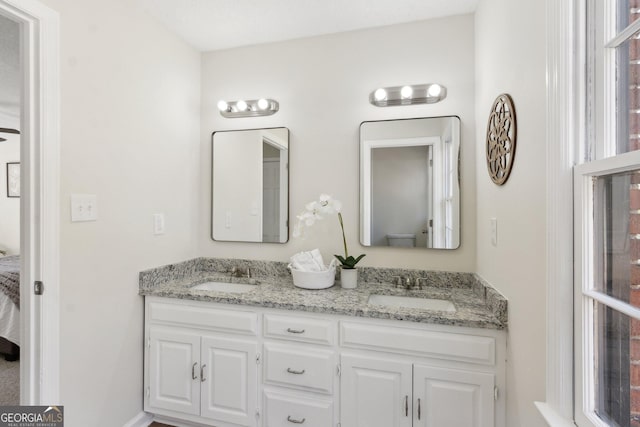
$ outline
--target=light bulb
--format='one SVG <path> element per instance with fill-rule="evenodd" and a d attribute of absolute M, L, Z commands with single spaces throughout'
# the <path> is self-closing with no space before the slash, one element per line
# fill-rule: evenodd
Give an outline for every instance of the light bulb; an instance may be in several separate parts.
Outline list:
<path fill-rule="evenodd" d="M 374 93 L 374 99 L 377 101 L 382 101 L 386 99 L 387 97 L 387 93 L 385 89 L 381 88 L 378 88 Z"/>
<path fill-rule="evenodd" d="M 238 111 L 246 111 L 248 107 L 247 103 L 244 100 L 240 100 L 236 102 L 236 107 Z"/>
<path fill-rule="evenodd" d="M 222 100 L 219 100 L 217 104 L 217 108 L 221 111 L 228 111 L 228 105 L 226 101 Z"/>
<path fill-rule="evenodd" d="M 412 87 L 408 86 L 403 86 L 401 89 L 401 97 L 404 99 L 408 99 L 412 97 L 413 91 Z"/>
<path fill-rule="evenodd" d="M 433 97 L 439 97 L 442 91 L 442 87 L 438 84 L 433 84 L 429 86 L 428 91 L 428 96 Z"/>
<path fill-rule="evenodd" d="M 266 110 L 269 106 L 269 101 L 266 99 L 262 98 L 260 99 L 259 99 L 257 104 L 259 109 L 262 110 Z"/>

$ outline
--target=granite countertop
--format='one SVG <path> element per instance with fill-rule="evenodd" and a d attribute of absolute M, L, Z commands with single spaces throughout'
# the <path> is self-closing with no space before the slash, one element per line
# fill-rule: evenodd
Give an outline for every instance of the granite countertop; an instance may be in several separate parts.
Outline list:
<path fill-rule="evenodd" d="M 192 260 L 140 272 L 140 295 L 185 299 L 270 308 L 383 319 L 391 319 L 415 322 L 502 330 L 507 328 L 507 300 L 488 284 L 474 274 L 395 269 L 359 268 L 359 283 L 356 289 L 341 289 L 338 280 L 332 288 L 317 290 L 308 290 L 295 287 L 284 263 L 276 262 L 203 258 Z M 406 296 L 450 300 L 454 305 L 457 311 L 449 312 L 410 308 L 400 308 L 368 304 L 368 299 L 371 294 Z M 241 293 L 232 293 L 215 291 L 191 290 L 191 286 L 210 281 L 216 281 L 255 284 L 255 289 Z M 391 277 L 397 275 L 426 278 L 427 286 L 421 290 L 396 289 L 391 284 Z M 251 268 L 253 279 L 231 278 L 229 272 L 232 266 L 247 267 Z"/>

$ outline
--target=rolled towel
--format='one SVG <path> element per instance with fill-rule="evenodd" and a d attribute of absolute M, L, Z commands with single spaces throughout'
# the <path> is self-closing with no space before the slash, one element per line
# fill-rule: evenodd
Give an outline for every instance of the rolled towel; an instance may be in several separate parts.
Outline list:
<path fill-rule="evenodd" d="M 290 258 L 290 262 L 291 266 L 297 270 L 302 271 L 326 271 L 327 267 L 325 265 L 319 250 L 315 248 L 314 250 L 305 252 L 301 252 L 294 255 Z"/>

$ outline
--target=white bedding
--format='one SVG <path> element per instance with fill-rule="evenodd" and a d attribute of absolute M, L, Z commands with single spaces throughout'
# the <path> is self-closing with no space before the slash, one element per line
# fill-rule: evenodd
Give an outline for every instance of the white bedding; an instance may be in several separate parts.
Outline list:
<path fill-rule="evenodd" d="M 20 346 L 20 319 L 19 310 L 15 303 L 9 299 L 9 297 L 2 293 L 0 293 L 0 336 Z"/>

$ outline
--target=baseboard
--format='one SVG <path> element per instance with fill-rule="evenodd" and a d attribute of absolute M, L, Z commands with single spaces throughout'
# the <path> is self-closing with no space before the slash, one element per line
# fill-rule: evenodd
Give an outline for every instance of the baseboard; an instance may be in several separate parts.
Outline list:
<path fill-rule="evenodd" d="M 153 415 L 145 412 L 140 412 L 139 414 L 126 423 L 125 423 L 123 427 L 148 427 L 153 421 Z"/>

